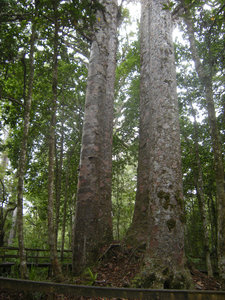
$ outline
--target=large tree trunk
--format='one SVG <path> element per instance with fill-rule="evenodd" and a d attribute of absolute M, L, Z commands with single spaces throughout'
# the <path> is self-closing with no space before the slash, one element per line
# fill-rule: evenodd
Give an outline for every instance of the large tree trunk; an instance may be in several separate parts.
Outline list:
<path fill-rule="evenodd" d="M 205 92 L 205 97 L 207 105 L 208 118 L 210 129 L 214 159 L 214 165 L 216 185 L 217 204 L 218 214 L 218 263 L 219 273 L 222 278 L 225 279 L 225 200 L 224 177 L 224 172 L 222 152 L 221 147 L 219 134 L 216 117 L 214 102 L 213 98 L 212 79 L 212 65 L 210 61 L 202 63 L 199 55 L 194 34 L 194 29 L 192 21 L 188 11 L 186 17 L 184 18 L 187 28 L 193 60 L 194 60 L 196 70 Z"/>
<path fill-rule="evenodd" d="M 25 171 L 26 167 L 27 151 L 27 147 L 29 131 L 30 123 L 30 114 L 31 108 L 33 87 L 34 67 L 34 57 L 35 45 L 36 25 L 34 20 L 32 27 L 32 31 L 30 41 L 30 46 L 29 69 L 30 72 L 29 75 L 28 89 L 27 98 L 24 91 L 25 96 L 24 103 L 24 120 L 23 135 L 19 161 L 18 168 L 18 175 L 17 198 L 17 221 L 18 239 L 20 262 L 20 274 L 21 278 L 28 279 L 28 274 L 26 260 L 26 256 L 24 244 L 23 221 L 23 201 L 24 179 Z"/>
<path fill-rule="evenodd" d="M 49 132 L 49 154 L 48 177 L 48 239 L 50 251 L 50 260 L 52 265 L 53 275 L 58 281 L 62 281 L 62 274 L 61 267 L 58 260 L 57 253 L 55 234 L 54 223 L 54 179 L 55 157 L 55 133 L 56 117 L 57 95 L 58 71 L 58 62 L 57 58 L 58 54 L 58 37 L 59 25 L 57 16 L 57 12 L 58 6 L 57 1 L 52 0 L 52 3 L 54 11 L 54 18 L 55 16 L 54 24 L 55 28 L 54 29 L 54 44 L 53 63 L 52 86 L 52 91 L 53 97 L 52 95 L 51 112 L 51 118 Z"/>
<path fill-rule="evenodd" d="M 148 122 L 149 138 L 147 151 L 149 151 L 149 172 L 148 185 L 150 198 L 148 215 L 149 221 L 148 242 L 144 261 L 145 263 L 141 274 L 142 278 L 142 285 L 146 287 L 157 288 L 187 288 L 191 285 L 190 275 L 185 268 L 184 241 L 184 223 L 185 221 L 184 212 L 181 161 L 179 121 L 176 87 L 176 77 L 174 51 L 172 37 L 172 21 L 170 11 L 163 9 L 163 5 L 168 2 L 165 0 L 143 0 L 142 3 L 147 10 L 148 16 L 146 19 L 147 23 L 141 25 L 149 28 L 149 35 L 143 37 L 142 47 L 144 47 L 143 52 L 147 52 L 149 56 L 148 61 L 148 74 L 146 86 L 150 87 L 145 96 L 150 117 Z"/>
<path fill-rule="evenodd" d="M 89 64 L 87 89 L 86 94 L 85 113 L 83 129 L 82 144 L 77 199 L 74 233 L 73 258 L 73 268 L 74 272 L 78 272 L 86 265 L 95 260 L 101 247 L 106 244 L 112 241 L 112 225 L 111 212 L 112 214 L 111 199 L 112 137 L 113 115 L 113 106 L 117 40 L 116 34 L 117 30 L 117 0 L 107 1 L 107 0 L 102 1 L 104 8 L 104 13 L 100 12 L 97 14 L 95 30 L 91 50 L 91 54 Z"/>
<path fill-rule="evenodd" d="M 149 203 L 149 175 L 150 171 L 149 166 L 149 162 L 150 158 L 149 154 L 149 124 L 151 116 L 150 117 L 149 100 L 148 96 L 149 86 L 149 47 L 150 43 L 149 38 L 149 1 L 142 2 L 141 18 L 140 31 L 141 39 L 140 43 L 141 45 L 140 49 L 141 53 L 141 69 L 140 92 L 140 119 L 139 142 L 138 167 L 137 178 L 137 187 L 136 198 L 132 223 L 128 231 L 126 238 L 126 243 L 132 245 L 141 246 L 146 245 L 148 234 L 148 214 L 147 214 Z"/>

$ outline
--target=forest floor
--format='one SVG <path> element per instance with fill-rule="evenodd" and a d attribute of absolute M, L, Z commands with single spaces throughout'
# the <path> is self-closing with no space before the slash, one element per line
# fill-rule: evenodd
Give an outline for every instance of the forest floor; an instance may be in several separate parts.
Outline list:
<path fill-rule="evenodd" d="M 73 279 L 72 283 L 76 284 L 113 287 L 127 287 L 132 286 L 133 279 L 140 269 L 140 262 L 142 259 L 144 253 L 143 249 L 126 248 L 121 246 L 120 244 L 112 244 L 110 247 L 103 249 L 102 254 L 96 267 L 90 269 L 80 278 Z M 196 290 L 220 290 L 224 289 L 221 282 L 216 278 L 212 278 L 192 267 L 190 270 Z M 0 290 L 0 300 L 28 299 L 28 298 L 24 293 L 12 292 Z M 94 299 L 83 297 L 78 298 L 59 295 L 55 295 L 54 300 L 74 300 L 81 299 L 79 300 Z M 39 296 L 35 295 L 29 299 L 38 299 L 43 300 L 50 299 L 45 295 Z M 71 283 L 71 279 L 67 279 L 65 283 Z M 94 298 L 96 300 L 107 299 L 105 298 Z M 114 300 L 118 299 L 120 298 L 114 298 Z"/>
<path fill-rule="evenodd" d="M 133 285 L 133 281 L 135 276 L 139 273 L 140 267 L 140 261 L 142 261 L 144 249 L 124 248 L 118 244 L 114 244 L 116 245 L 112 245 L 104 251 L 100 259 L 100 263 L 97 267 L 93 269 L 93 274 L 97 274 L 95 285 L 102 286 L 124 287 L 128 287 Z M 201 272 L 192 266 L 190 270 L 195 287 L 195 289 L 200 290 L 220 290 L 224 289 L 221 281 L 217 278 L 212 277 L 208 277 L 205 273 Z"/>

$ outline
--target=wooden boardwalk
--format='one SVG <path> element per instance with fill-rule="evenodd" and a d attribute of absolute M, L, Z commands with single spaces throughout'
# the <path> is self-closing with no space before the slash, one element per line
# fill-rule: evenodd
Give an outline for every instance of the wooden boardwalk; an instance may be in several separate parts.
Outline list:
<path fill-rule="evenodd" d="M 81 286 L 69 284 L 61 284 L 46 282 L 38 282 L 34 281 L 3 278 L 0 277 L 0 289 L 20 291 L 29 292 L 41 292 L 48 295 L 60 294 L 67 295 L 75 297 L 85 296 L 94 299 L 100 297 L 104 297 L 108 299 L 115 298 L 123 299 L 154 300 L 225 300 L 225 291 L 218 291 L 176 290 L 157 290 L 141 289 L 119 288 L 96 287 L 88 286 Z"/>

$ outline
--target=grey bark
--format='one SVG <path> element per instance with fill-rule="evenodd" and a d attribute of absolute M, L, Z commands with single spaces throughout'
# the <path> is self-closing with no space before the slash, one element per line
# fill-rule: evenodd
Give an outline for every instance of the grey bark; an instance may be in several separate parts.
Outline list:
<path fill-rule="evenodd" d="M 186 24 L 187 28 L 192 56 L 195 66 L 197 72 L 200 80 L 204 89 L 206 102 L 207 106 L 208 118 L 210 129 L 214 159 L 214 165 L 216 185 L 217 207 L 217 212 L 218 218 L 217 222 L 218 232 L 217 231 L 218 247 L 217 251 L 218 253 L 218 267 L 220 276 L 225 280 L 225 200 L 224 177 L 224 172 L 222 152 L 221 148 L 220 139 L 220 135 L 217 124 L 213 94 L 212 81 L 213 67 L 210 61 L 202 63 L 199 55 L 194 34 L 194 30 L 193 23 L 190 16 L 189 12 L 187 10 L 187 14 L 184 20 Z"/>
<path fill-rule="evenodd" d="M 149 146 L 149 123 L 151 118 L 149 104 L 149 93 L 148 95 L 149 87 L 149 63 L 150 58 L 149 51 L 150 44 L 149 23 L 149 7 L 150 3 L 147 1 L 143 1 L 141 11 L 140 36 L 141 65 L 140 94 L 140 118 L 138 163 L 137 178 L 137 188 L 133 219 L 125 240 L 127 244 L 136 245 L 146 245 L 148 234 L 148 217 L 149 195 L 149 177 L 150 169 L 149 163 L 150 159 Z"/>
<path fill-rule="evenodd" d="M 147 82 L 148 90 L 145 95 L 146 106 L 149 111 L 148 119 L 146 125 L 149 131 L 147 149 L 149 157 L 148 169 L 149 168 L 148 180 L 149 198 L 150 196 L 148 215 L 149 222 L 148 239 L 147 247 L 144 262 L 145 264 L 141 273 L 142 283 L 143 287 L 160 288 L 188 288 L 191 284 L 190 275 L 185 266 L 184 243 L 184 225 L 185 221 L 184 212 L 182 179 L 179 123 L 178 110 L 176 87 L 176 77 L 174 51 L 172 37 L 172 21 L 170 11 L 163 9 L 163 5 L 168 3 L 166 0 L 142 0 L 142 5 L 146 8 L 148 16 L 145 19 L 147 23 L 141 25 L 148 28 L 149 32 L 147 36 L 143 35 L 142 47 L 145 48 L 141 51 L 146 52 L 147 62 L 143 59 L 142 64 L 147 64 L 148 70 Z"/>
<path fill-rule="evenodd" d="M 85 266 L 96 259 L 100 249 L 103 245 L 109 243 L 112 239 L 112 214 L 111 195 L 112 141 L 113 111 L 114 90 L 116 59 L 117 39 L 116 35 L 117 29 L 117 0 L 105 0 L 100 2 L 104 5 L 104 12 L 98 12 L 97 15 L 95 29 L 93 36 L 88 72 L 88 77 L 86 94 L 85 111 L 82 140 L 77 198 L 74 232 L 73 257 L 73 268 L 74 272 L 78 272 Z"/>

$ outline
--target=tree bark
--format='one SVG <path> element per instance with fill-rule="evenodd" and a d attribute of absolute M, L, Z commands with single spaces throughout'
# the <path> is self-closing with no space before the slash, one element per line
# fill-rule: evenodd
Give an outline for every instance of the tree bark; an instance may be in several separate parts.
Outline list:
<path fill-rule="evenodd" d="M 177 96 L 176 89 L 176 77 L 174 51 L 172 37 L 172 21 L 170 11 L 163 9 L 163 5 L 168 3 L 166 0 L 142 0 L 142 4 L 147 10 L 148 17 L 145 19 L 147 23 L 141 25 L 148 27 L 149 34 L 143 37 L 142 51 L 148 53 L 148 73 L 146 85 L 146 106 L 149 111 L 147 124 L 149 140 L 147 146 L 149 161 L 147 165 L 149 171 L 147 180 L 150 200 L 149 202 L 148 219 L 149 223 L 148 240 L 143 269 L 141 273 L 142 286 L 150 288 L 188 288 L 191 284 L 190 275 L 185 266 L 184 243 L 184 225 L 185 221 L 184 212 L 182 178 L 179 122 Z"/>
<path fill-rule="evenodd" d="M 50 253 L 50 259 L 52 266 L 53 275 L 58 281 L 62 281 L 62 272 L 60 264 L 58 260 L 57 254 L 57 250 L 55 241 L 54 216 L 54 179 L 55 157 L 55 133 L 56 117 L 57 95 L 58 73 L 58 62 L 57 58 L 58 54 L 58 36 L 59 26 L 57 14 L 58 5 L 57 1 L 52 0 L 52 2 L 54 13 L 54 42 L 53 49 L 54 47 L 53 58 L 53 62 L 52 85 L 52 91 L 51 114 L 51 118 L 49 132 L 49 154 L 48 177 L 48 238 Z"/>
<path fill-rule="evenodd" d="M 220 136 L 217 124 L 214 102 L 213 98 L 212 77 L 212 65 L 210 61 L 205 61 L 202 63 L 199 55 L 194 34 L 194 29 L 192 21 L 188 11 L 184 19 L 186 24 L 187 28 L 192 56 L 195 66 L 197 72 L 200 80 L 204 89 L 206 102 L 207 106 L 208 118 L 210 129 L 214 159 L 214 167 L 215 173 L 216 187 L 218 218 L 217 222 L 218 230 L 217 234 L 218 244 L 218 267 L 220 276 L 225 280 L 225 200 L 224 177 L 224 172 L 222 152 L 221 147 L 220 140 Z"/>
<path fill-rule="evenodd" d="M 33 20 L 32 26 L 32 30 L 30 40 L 30 46 L 29 67 L 29 71 L 30 69 L 29 76 L 28 89 L 27 98 L 25 94 L 24 105 L 24 116 L 23 135 L 21 148 L 18 167 L 18 174 L 17 197 L 17 219 L 18 241 L 19 248 L 20 266 L 20 274 L 21 278 L 26 279 L 28 278 L 28 273 L 26 261 L 26 254 L 24 244 L 23 216 L 23 200 L 24 182 L 24 178 L 26 166 L 27 154 L 27 148 L 29 132 L 30 122 L 30 115 L 31 109 L 33 88 L 34 68 L 34 56 L 35 46 L 36 24 Z"/>
<path fill-rule="evenodd" d="M 141 73 L 140 74 L 140 113 L 139 146 L 138 159 L 137 182 L 137 188 L 134 212 L 132 222 L 125 239 L 127 244 L 136 245 L 146 245 L 148 234 L 148 209 L 150 197 L 149 196 L 149 178 L 150 168 L 149 163 L 150 159 L 149 146 L 149 123 L 151 118 L 150 113 L 148 93 L 149 89 L 149 62 L 150 58 L 149 51 L 150 44 L 149 23 L 149 1 L 143 1 L 141 11 L 140 36 Z"/>
<path fill-rule="evenodd" d="M 74 232 L 73 259 L 73 271 L 78 272 L 85 266 L 96 259 L 100 249 L 104 245 L 111 242 L 113 238 L 112 231 L 112 220 L 111 215 L 112 211 L 111 196 L 112 140 L 113 112 L 114 88 L 116 60 L 117 39 L 116 35 L 117 29 L 117 0 L 106 0 L 100 1 L 104 7 L 104 12 L 98 12 L 94 31 L 89 64 L 85 108 L 80 164 Z"/>

